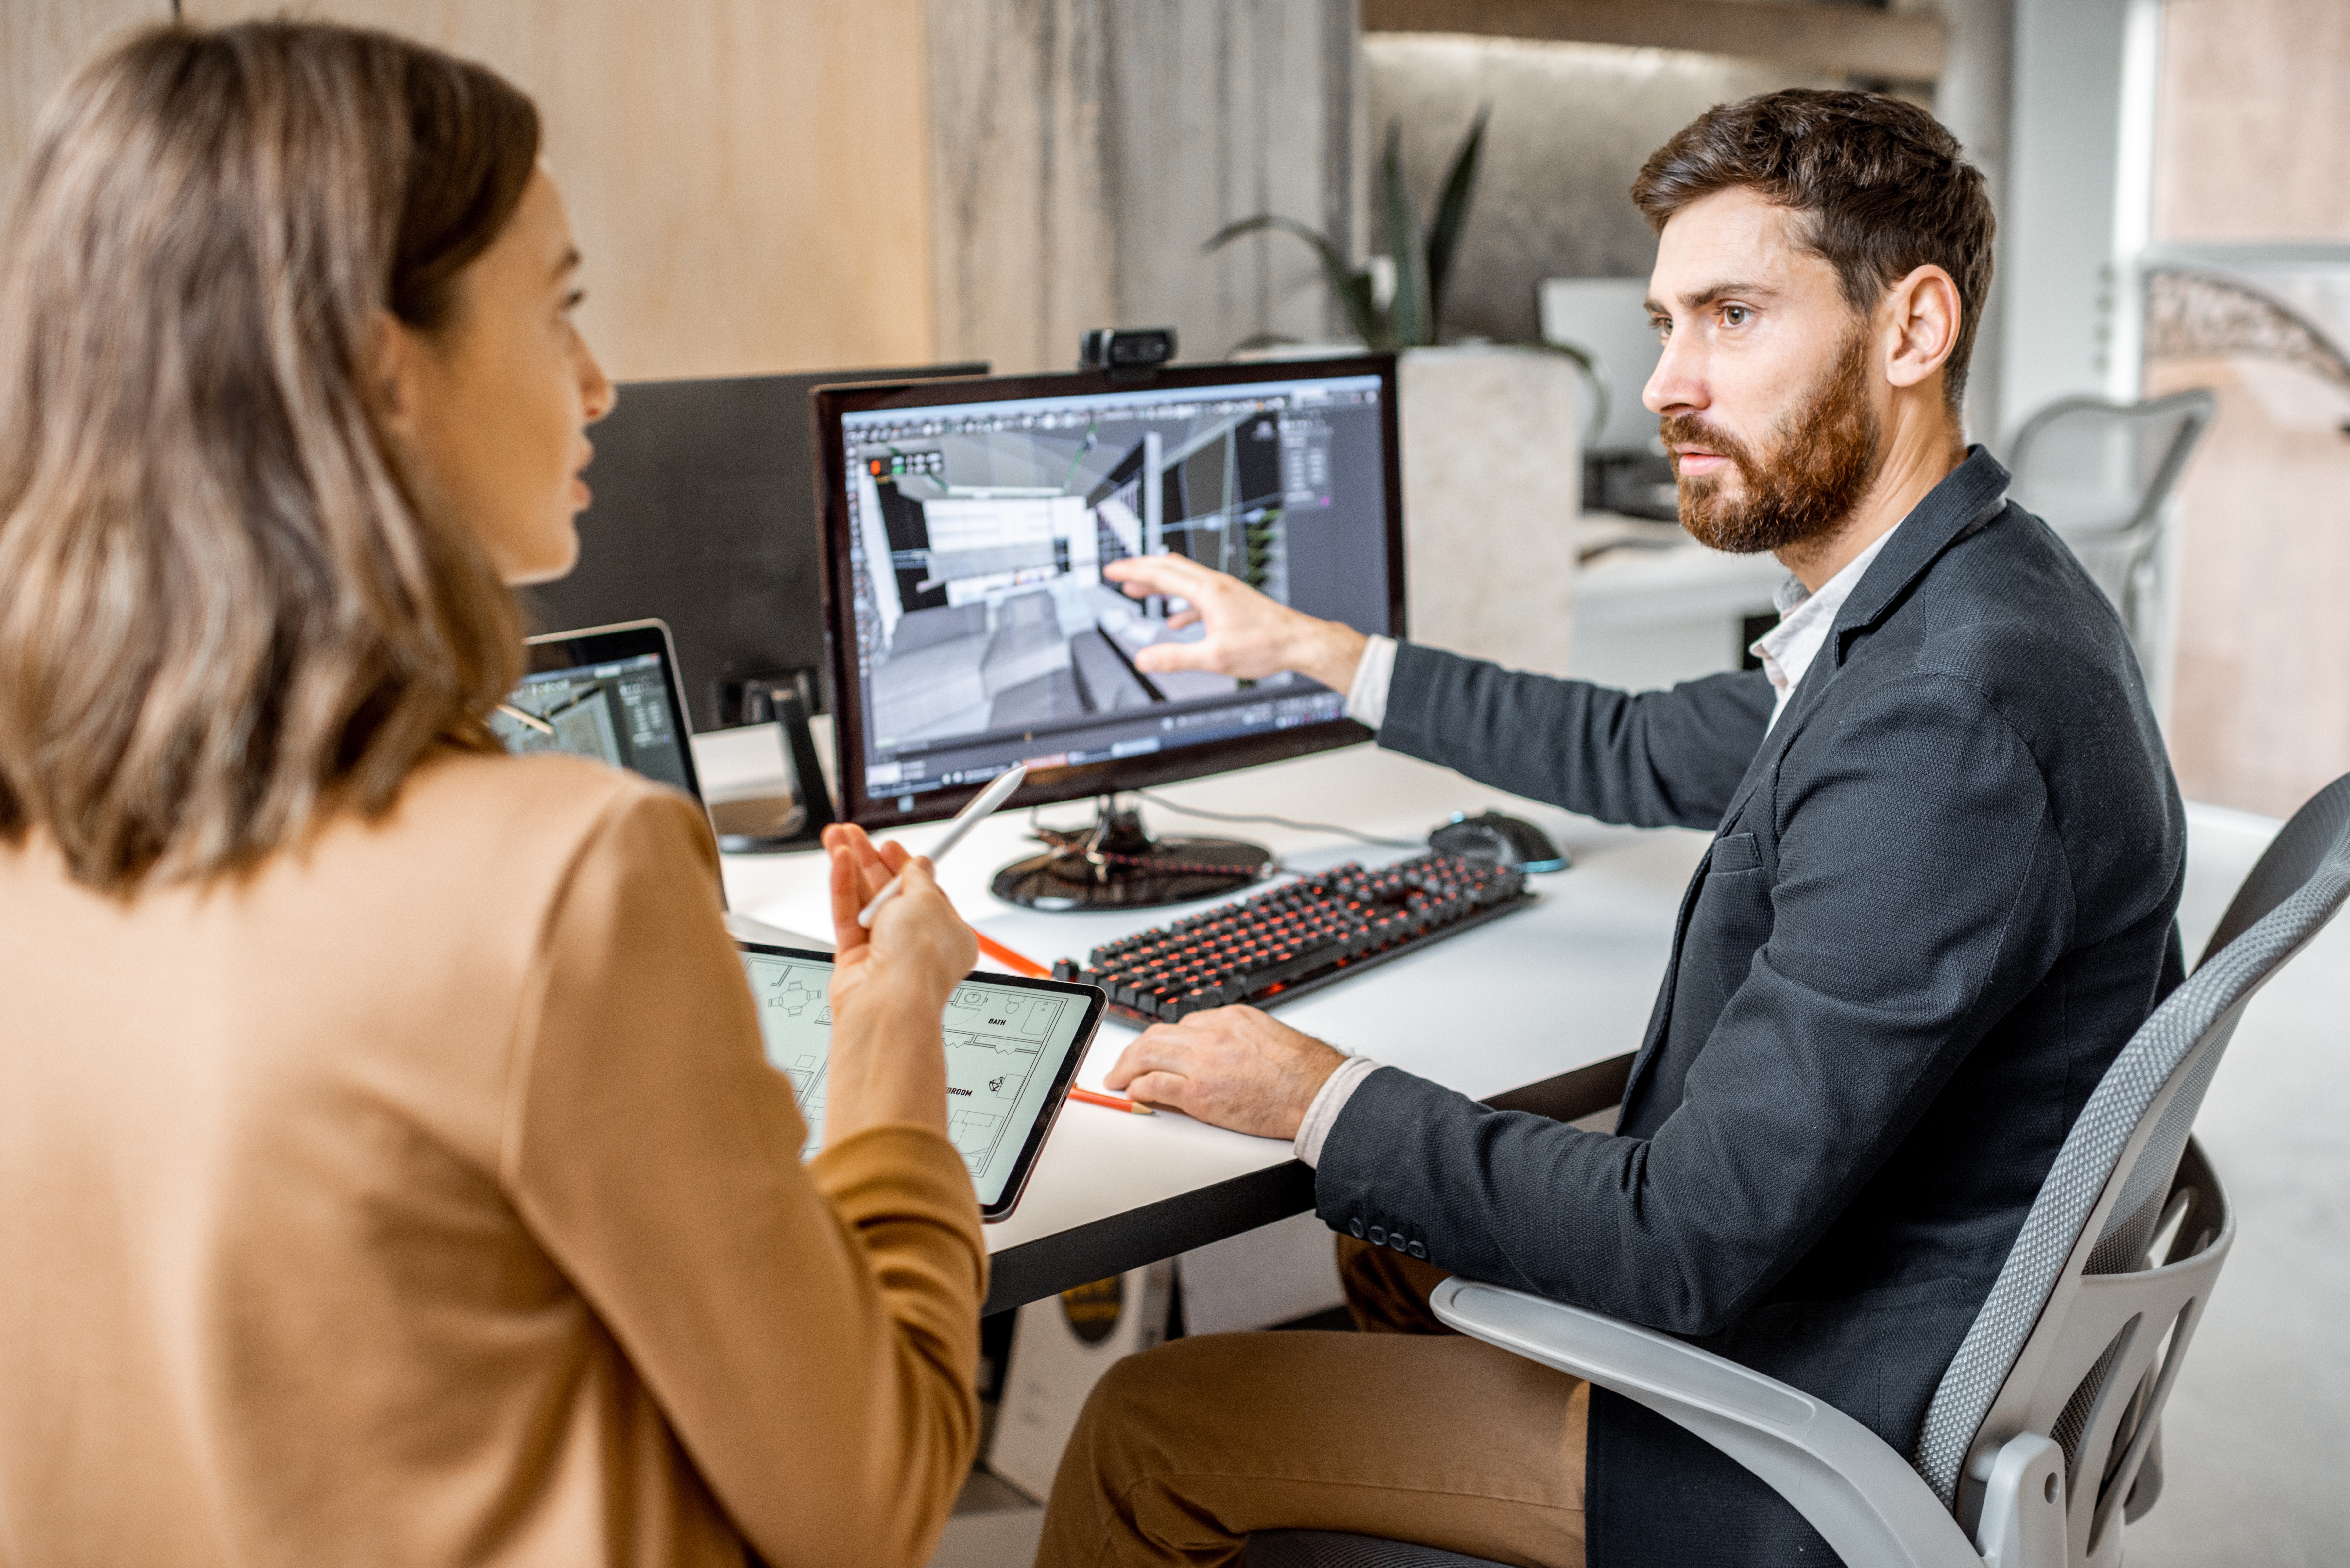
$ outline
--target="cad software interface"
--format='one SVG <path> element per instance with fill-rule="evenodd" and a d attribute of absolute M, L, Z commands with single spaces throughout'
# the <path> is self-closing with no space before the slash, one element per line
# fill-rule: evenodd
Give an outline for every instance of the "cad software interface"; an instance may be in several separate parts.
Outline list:
<path fill-rule="evenodd" d="M 593 758 L 682 789 L 690 788 L 681 756 L 682 740 L 672 722 L 666 687 L 668 679 L 660 656 L 650 653 L 609 662 L 527 675 L 491 716 L 491 725 L 511 753 L 557 752 Z"/>
<path fill-rule="evenodd" d="M 1243 579 L 1284 604 L 1371 632 L 1388 632 L 1388 565 L 1379 378 L 1350 376 L 850 412 L 843 415 L 858 679 L 863 694 L 865 794 L 910 811 L 920 792 L 980 783 L 1013 764 L 1080 765 L 1338 719 L 1345 697 L 1295 674 L 1251 682 L 1207 673 L 1143 671 L 1138 655 L 1155 643 L 1197 639 L 1201 627 L 1170 630 L 1165 599 L 1133 600 L 1101 576 L 1108 561 L 1172 551 Z"/>
<path fill-rule="evenodd" d="M 1077 995 L 972 979 L 959 986 L 949 999 L 941 1019 L 948 1082 L 948 1134 L 970 1170 L 982 1205 L 998 1203 L 1015 1171 L 1031 1129 L 1044 1111 L 1061 1068 L 1076 1046 L 1087 1009 Z M 827 961 L 744 950 L 740 955 L 758 1006 L 766 1054 L 772 1064 L 789 1075 L 807 1130 L 800 1158 L 811 1158 L 823 1145 L 832 1023 L 828 992 L 833 966 Z"/>

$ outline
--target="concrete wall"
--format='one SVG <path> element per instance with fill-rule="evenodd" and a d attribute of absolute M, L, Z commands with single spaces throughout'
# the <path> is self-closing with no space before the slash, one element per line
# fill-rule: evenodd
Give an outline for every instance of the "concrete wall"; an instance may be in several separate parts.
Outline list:
<path fill-rule="evenodd" d="M 1534 285 L 1550 276 L 1646 276 L 1654 262 L 1655 239 L 1627 195 L 1640 164 L 1664 140 L 1712 104 L 1781 87 L 1833 85 L 1832 78 L 1799 67 L 1689 51 L 1388 33 L 1365 39 L 1372 159 L 1376 161 L 1389 122 L 1401 122 L 1406 183 L 1425 223 L 1461 138 L 1482 102 L 1493 105 L 1479 190 L 1462 241 L 1444 318 L 1448 332 L 1514 339 L 1536 337 Z"/>
<path fill-rule="evenodd" d="M 1352 0 L 931 0 L 930 69 L 939 348 L 946 358 L 989 358 L 1003 371 L 1067 369 L 1084 328 L 1114 325 L 1176 327 L 1185 359 L 1214 358 L 1258 331 L 1316 338 L 1336 326 L 1319 267 L 1304 244 L 1283 235 L 1249 239 L 1207 258 L 1199 246 L 1224 223 L 1260 212 L 1278 213 L 1356 243 L 1361 108 Z"/>

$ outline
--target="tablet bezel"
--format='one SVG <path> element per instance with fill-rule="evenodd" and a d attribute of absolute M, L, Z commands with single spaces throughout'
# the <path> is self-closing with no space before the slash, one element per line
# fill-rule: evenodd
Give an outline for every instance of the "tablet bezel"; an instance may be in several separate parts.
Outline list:
<path fill-rule="evenodd" d="M 982 1220 L 991 1223 L 1008 1218 L 1019 1201 L 1067 1097 L 1081 1063 L 1090 1050 L 1106 1012 L 1107 998 L 1102 988 L 988 970 L 973 970 L 964 979 L 969 981 L 1083 998 L 1087 1005 L 1076 1036 L 1029 1130 L 1002 1195 L 994 1205 L 981 1203 Z M 837 954 L 734 938 L 738 950 L 834 966 Z M 761 1056 L 764 1059 L 764 1032 Z"/>

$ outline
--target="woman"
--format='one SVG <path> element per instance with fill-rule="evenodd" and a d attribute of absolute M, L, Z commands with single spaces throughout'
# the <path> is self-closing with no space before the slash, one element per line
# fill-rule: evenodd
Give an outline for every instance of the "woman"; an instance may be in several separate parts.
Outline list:
<path fill-rule="evenodd" d="M 592 422 L 614 395 L 572 325 L 578 260 L 527 99 L 489 72 L 379 34 L 275 25 L 146 33 L 95 63 L 49 109 L 0 243 L 0 1559 L 11 1563 L 920 1563 L 974 1449 L 976 1318 L 985 1263 L 970 1179 L 946 1133 L 939 1013 L 974 946 L 922 863 L 839 829 L 831 842 L 835 911 L 852 911 L 898 867 L 908 884 L 869 936 L 842 917 L 827 1149 L 805 1168 L 789 1082 L 764 1064 L 753 1002 L 721 920 L 711 835 L 689 800 L 589 763 L 501 755 L 481 720 L 519 667 L 510 584 L 568 566 Z"/>

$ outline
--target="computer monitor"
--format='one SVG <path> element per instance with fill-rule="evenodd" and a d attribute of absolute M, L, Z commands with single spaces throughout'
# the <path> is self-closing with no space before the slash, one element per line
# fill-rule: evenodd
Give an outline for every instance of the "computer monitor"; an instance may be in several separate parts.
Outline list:
<path fill-rule="evenodd" d="M 538 630 L 565 630 L 658 617 L 672 628 L 692 726 L 706 731 L 767 716 L 744 703 L 758 684 L 822 669 L 824 653 L 809 399 L 813 388 L 829 383 L 985 375 L 988 366 L 982 362 L 928 367 L 622 383 L 612 413 L 588 431 L 598 454 L 587 475 L 595 501 L 579 517 L 581 560 L 566 578 L 523 591 L 525 606 Z"/>
<path fill-rule="evenodd" d="M 1136 655 L 1155 642 L 1198 638 L 1201 628 L 1170 630 L 1165 603 L 1128 597 L 1101 576 L 1107 561 L 1171 550 L 1239 576 L 1288 605 L 1369 632 L 1401 635 L 1405 610 L 1394 360 L 1388 356 L 1166 368 L 1140 384 L 1104 371 L 910 386 L 833 387 L 816 394 L 828 639 L 843 816 L 872 827 L 945 817 L 1014 762 L 1031 770 L 1014 805 L 1100 796 L 1362 742 L 1371 732 L 1344 717 L 1345 695 L 1294 673 L 1249 683 L 1207 673 L 1145 673 Z M 1129 815 L 1107 811 L 1077 856 L 1039 884 L 999 877 L 998 894 L 1041 908 L 1168 902 L 1227 889 L 1254 877 L 1266 857 L 1250 845 L 1150 843 Z M 1135 867 L 1122 888 L 1104 866 Z"/>

